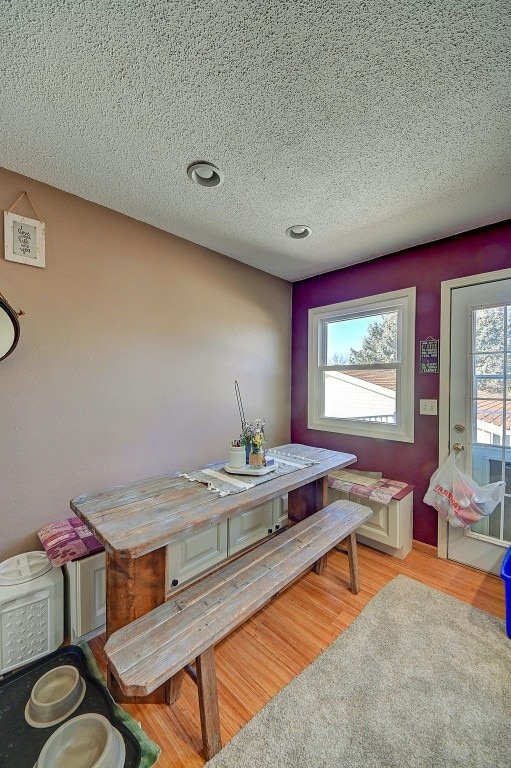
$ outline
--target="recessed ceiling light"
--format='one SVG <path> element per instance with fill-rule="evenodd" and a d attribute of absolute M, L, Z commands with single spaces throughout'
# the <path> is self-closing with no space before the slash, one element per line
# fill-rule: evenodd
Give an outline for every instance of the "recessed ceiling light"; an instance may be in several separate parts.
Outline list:
<path fill-rule="evenodd" d="M 304 225 L 293 225 L 286 230 L 286 235 L 293 239 L 302 239 L 308 237 L 312 232 L 311 227 Z"/>
<path fill-rule="evenodd" d="M 222 172 L 217 167 L 210 163 L 206 162 L 197 162 L 190 165 L 187 169 L 187 174 L 189 178 L 200 186 L 209 187 L 214 187 L 220 185 L 222 182 L 224 177 Z"/>

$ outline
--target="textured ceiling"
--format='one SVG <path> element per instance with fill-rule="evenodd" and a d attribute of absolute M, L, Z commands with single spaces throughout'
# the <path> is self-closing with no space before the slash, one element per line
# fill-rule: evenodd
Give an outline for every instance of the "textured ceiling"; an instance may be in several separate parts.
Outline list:
<path fill-rule="evenodd" d="M 135 0 L 0 0 L 0 165 L 111 208 L 292 281 L 508 218 L 511 210 L 511 3 L 507 0 L 351 0 L 258 0 Z M 198 187 L 186 176 L 187 165 L 198 160 L 211 161 L 226 174 L 222 185 L 212 189 Z M 293 224 L 308 224 L 314 232 L 307 240 L 291 240 L 283 233 Z"/>

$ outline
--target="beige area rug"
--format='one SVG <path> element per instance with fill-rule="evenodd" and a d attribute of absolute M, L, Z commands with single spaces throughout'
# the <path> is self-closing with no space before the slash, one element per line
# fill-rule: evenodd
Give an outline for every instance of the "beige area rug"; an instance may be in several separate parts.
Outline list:
<path fill-rule="evenodd" d="M 306 669 L 281 691 L 207 764 L 208 768 L 325 768 L 401 768 L 408 766 L 415 768 L 509 768 L 511 764 L 511 642 L 506 635 L 504 622 L 438 591 L 399 575 L 373 598 L 350 627 Z"/>

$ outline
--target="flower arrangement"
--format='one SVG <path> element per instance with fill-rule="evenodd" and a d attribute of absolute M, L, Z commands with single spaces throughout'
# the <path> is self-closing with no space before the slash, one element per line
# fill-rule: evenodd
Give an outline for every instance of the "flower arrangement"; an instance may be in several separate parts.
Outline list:
<path fill-rule="evenodd" d="M 265 421 L 264 419 L 257 419 L 253 422 L 244 422 L 242 425 L 242 432 L 240 436 L 240 443 L 245 445 L 249 444 L 253 448 L 260 451 L 265 441 L 264 431 Z"/>
<path fill-rule="evenodd" d="M 253 422 L 244 422 L 242 425 L 242 431 L 238 439 L 232 440 L 230 444 L 233 447 L 248 445 L 255 448 L 261 448 L 265 442 L 264 429 L 265 423 L 264 419 L 257 419 Z"/>

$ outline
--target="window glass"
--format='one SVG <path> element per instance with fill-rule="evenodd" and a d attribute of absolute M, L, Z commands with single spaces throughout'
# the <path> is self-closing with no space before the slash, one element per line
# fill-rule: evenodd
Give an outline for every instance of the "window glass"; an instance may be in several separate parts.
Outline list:
<path fill-rule="evenodd" d="M 477 307 L 472 310 L 472 375 L 472 409 L 474 417 L 473 442 L 501 446 L 510 444 L 511 377 L 510 332 L 509 318 L 511 305 L 502 304 L 497 306 Z"/>
<path fill-rule="evenodd" d="M 392 423 L 396 424 L 396 370 L 380 369 L 362 370 L 358 369 L 346 373 L 333 370 L 324 372 L 324 389 L 325 393 L 324 416 L 330 418 Z"/>
<path fill-rule="evenodd" d="M 397 332 L 398 318 L 398 311 L 394 311 L 353 318 L 342 318 L 327 322 L 327 365 L 366 364 L 374 364 L 386 362 L 396 362 L 398 354 Z"/>
<path fill-rule="evenodd" d="M 505 310 L 504 306 L 497 306 L 495 307 L 488 307 L 476 310 L 473 317 L 474 325 L 474 352 L 503 352 L 505 341 Z"/>

